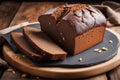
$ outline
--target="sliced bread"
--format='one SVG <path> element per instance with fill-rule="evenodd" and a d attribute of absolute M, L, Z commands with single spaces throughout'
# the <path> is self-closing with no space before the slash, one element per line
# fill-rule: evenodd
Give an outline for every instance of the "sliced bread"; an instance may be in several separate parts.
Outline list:
<path fill-rule="evenodd" d="M 27 41 L 28 39 L 28 42 L 32 45 L 30 46 L 34 48 L 38 51 L 39 51 L 44 55 L 52 59 L 53 60 L 64 60 L 66 58 L 67 54 L 64 50 L 55 43 L 44 33 L 39 29 L 38 28 L 30 27 L 24 27 L 23 29 L 23 33 L 26 39 Z"/>
<path fill-rule="evenodd" d="M 32 48 L 26 40 L 25 40 L 22 32 L 12 32 L 11 34 L 11 38 L 13 42 L 15 45 L 19 50 L 20 51 L 26 55 L 26 56 L 35 61 L 41 61 L 46 60 L 50 60 L 50 59 L 46 57 L 39 52 Z"/>

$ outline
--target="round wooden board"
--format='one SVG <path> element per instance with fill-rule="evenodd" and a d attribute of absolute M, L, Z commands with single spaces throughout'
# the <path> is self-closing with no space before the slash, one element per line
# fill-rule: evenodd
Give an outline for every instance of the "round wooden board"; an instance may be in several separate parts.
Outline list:
<path fill-rule="evenodd" d="M 70 68 L 54 67 L 42 67 L 38 66 L 31 61 L 26 57 L 24 57 L 22 53 L 16 53 L 7 45 L 9 44 L 5 44 L 3 47 L 3 53 L 6 60 L 10 64 L 16 68 L 24 72 L 32 75 L 44 77 L 49 78 L 72 78 L 70 79 L 75 78 L 84 78 L 93 76 L 99 74 L 106 72 L 114 68 L 120 64 L 120 49 L 119 47 L 117 55 L 110 60 L 106 62 L 96 65 L 90 67 L 76 68 Z M 112 32 L 118 37 L 120 36 L 114 32 L 110 30 Z"/>

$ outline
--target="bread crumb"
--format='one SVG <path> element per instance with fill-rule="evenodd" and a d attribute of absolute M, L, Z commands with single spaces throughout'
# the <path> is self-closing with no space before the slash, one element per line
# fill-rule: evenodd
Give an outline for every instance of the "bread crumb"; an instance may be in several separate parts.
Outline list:
<path fill-rule="evenodd" d="M 41 54 L 45 56 L 46 54 L 42 51 L 41 50 Z"/>
<path fill-rule="evenodd" d="M 98 52 L 100 50 L 97 48 L 93 50 L 95 51 L 93 52 Z"/>
<path fill-rule="evenodd" d="M 84 58 L 79 58 L 79 61 L 82 61 L 83 59 Z"/>
<path fill-rule="evenodd" d="M 49 22 L 48 24 L 50 25 L 52 23 Z"/>
<path fill-rule="evenodd" d="M 98 53 L 101 53 L 102 51 L 103 50 L 99 50 Z"/>
<path fill-rule="evenodd" d="M 27 56 L 23 55 L 21 56 L 24 58 Z"/>
<path fill-rule="evenodd" d="M 15 71 L 13 69 L 12 73 L 15 74 Z"/>
<path fill-rule="evenodd" d="M 107 51 L 108 49 L 109 48 L 103 47 L 102 46 L 102 51 Z"/>
<path fill-rule="evenodd" d="M 25 74 L 22 74 L 21 77 L 24 78 L 28 75 Z"/>
<path fill-rule="evenodd" d="M 15 58 L 16 59 L 20 59 L 20 56 L 16 55 Z"/>
<path fill-rule="evenodd" d="M 63 41 L 65 40 L 64 36 L 63 39 L 62 37 Z"/>
<path fill-rule="evenodd" d="M 111 40 L 109 40 L 109 43 L 113 43 L 113 41 Z"/>
<path fill-rule="evenodd" d="M 12 72 L 13 70 L 14 69 L 10 68 L 6 70 L 9 72 Z"/>

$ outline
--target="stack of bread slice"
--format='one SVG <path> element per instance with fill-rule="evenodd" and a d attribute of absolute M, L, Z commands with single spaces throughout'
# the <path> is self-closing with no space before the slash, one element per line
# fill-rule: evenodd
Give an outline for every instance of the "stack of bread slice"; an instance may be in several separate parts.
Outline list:
<path fill-rule="evenodd" d="M 38 28 L 26 26 L 26 27 L 23 28 L 23 32 L 11 32 L 11 38 L 16 47 L 29 58 L 32 60 L 36 61 L 40 61 L 53 60 L 64 60 L 66 57 L 67 56 L 67 52 L 66 52 L 60 47 L 55 43 L 43 32 Z"/>

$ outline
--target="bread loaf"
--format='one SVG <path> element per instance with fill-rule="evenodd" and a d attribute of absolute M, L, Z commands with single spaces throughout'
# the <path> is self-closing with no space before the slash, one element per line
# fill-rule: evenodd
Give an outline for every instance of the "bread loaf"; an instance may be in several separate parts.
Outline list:
<path fill-rule="evenodd" d="M 39 20 L 42 31 L 44 31 L 48 35 L 58 44 L 65 50 L 69 53 L 74 54 L 72 55 L 78 54 L 83 51 L 88 49 L 93 46 L 103 41 L 106 25 L 106 19 L 102 13 L 97 9 L 89 5 L 83 4 L 74 4 L 70 5 L 66 5 L 57 7 L 49 10 L 40 16 L 38 20 Z"/>

